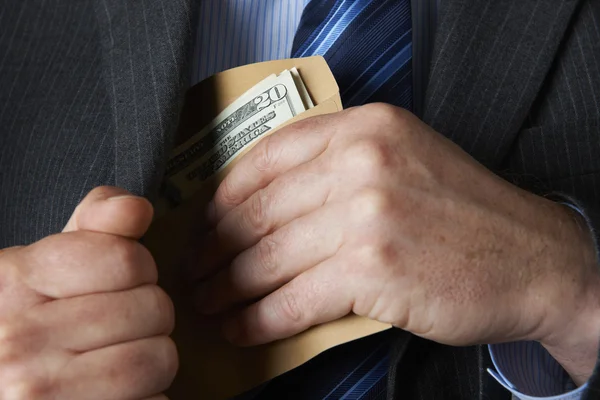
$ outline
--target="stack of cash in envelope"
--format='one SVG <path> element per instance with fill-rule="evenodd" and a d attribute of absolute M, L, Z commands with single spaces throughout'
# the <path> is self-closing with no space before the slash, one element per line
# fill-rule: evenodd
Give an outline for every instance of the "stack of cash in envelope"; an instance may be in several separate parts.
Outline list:
<path fill-rule="evenodd" d="M 224 110 L 197 134 L 173 150 L 167 165 L 165 179 L 166 192 L 172 204 L 178 204 L 192 197 L 206 180 L 222 170 L 245 149 L 267 133 L 301 113 L 313 107 L 313 103 L 299 73 L 296 68 L 282 71 L 279 75 L 272 74 L 246 92 Z"/>

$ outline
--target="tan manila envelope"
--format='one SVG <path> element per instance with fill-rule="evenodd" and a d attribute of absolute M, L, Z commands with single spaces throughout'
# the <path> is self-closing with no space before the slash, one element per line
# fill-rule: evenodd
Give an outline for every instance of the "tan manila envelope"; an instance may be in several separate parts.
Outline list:
<path fill-rule="evenodd" d="M 157 203 L 159 217 L 154 222 L 144 241 L 155 257 L 159 270 L 159 282 L 172 298 L 176 308 L 176 328 L 173 334 L 180 356 L 180 371 L 169 393 L 171 400 L 190 399 L 217 400 L 231 397 L 292 369 L 307 361 L 321 352 L 337 345 L 384 330 L 391 326 L 352 315 L 339 320 L 313 328 L 294 337 L 266 345 L 249 348 L 239 348 L 231 345 L 220 336 L 217 324 L 195 314 L 183 282 L 180 267 L 183 255 L 189 247 L 190 241 L 198 240 L 198 235 L 206 231 L 203 212 L 218 185 L 235 164 L 235 159 L 223 172 L 213 178 L 192 198 L 172 210 L 166 211 L 165 203 Z M 285 69 L 297 67 L 315 104 L 314 108 L 296 116 L 290 123 L 311 116 L 336 112 L 342 110 L 338 87 L 325 61 L 321 56 L 301 59 L 283 60 L 249 65 L 226 71 L 209 78 L 192 88 L 187 95 L 176 145 L 181 145 L 207 124 L 220 112 L 247 90 L 272 73 L 278 74 Z"/>

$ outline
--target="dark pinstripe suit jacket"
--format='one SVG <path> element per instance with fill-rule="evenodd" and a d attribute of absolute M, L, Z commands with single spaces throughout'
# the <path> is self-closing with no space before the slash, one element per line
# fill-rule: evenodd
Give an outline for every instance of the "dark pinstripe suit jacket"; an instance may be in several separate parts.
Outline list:
<path fill-rule="evenodd" d="M 28 243 L 60 230 L 80 198 L 93 187 L 102 184 L 118 185 L 153 198 L 176 124 L 188 75 L 189 45 L 195 29 L 196 2 L 191 0 L 0 0 L 0 247 Z M 424 120 L 453 140 L 495 172 L 537 193 L 557 191 L 572 195 L 584 206 L 596 227 L 600 228 L 600 0 L 443 0 L 425 105 Z M 449 348 L 400 333 L 390 378 L 390 395 L 410 399 L 487 399 L 507 397 L 488 377 L 483 369 L 489 364 L 485 350 L 479 347 Z M 586 399 L 600 398 L 600 377 L 597 371 Z"/>

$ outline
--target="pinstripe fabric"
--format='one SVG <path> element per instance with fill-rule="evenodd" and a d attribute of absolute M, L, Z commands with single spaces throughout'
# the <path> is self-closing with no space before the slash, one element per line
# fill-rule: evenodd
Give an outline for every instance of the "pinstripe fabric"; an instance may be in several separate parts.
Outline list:
<path fill-rule="evenodd" d="M 190 71 L 189 55 L 196 24 L 197 7 L 196 2 L 188 0 L 159 1 L 153 0 L 141 0 L 134 2 L 118 0 L 94 0 L 105 71 L 106 88 L 111 104 L 111 121 L 114 134 L 113 142 L 115 154 L 114 165 L 115 183 L 135 193 L 150 195 L 155 193 L 164 168 L 165 154 L 174 134 L 183 100 L 183 90 L 189 85 Z"/>
<path fill-rule="evenodd" d="M 92 187 L 104 184 L 117 184 L 140 194 L 150 195 L 162 165 L 163 154 L 176 123 L 187 61 L 192 14 L 189 0 L 166 2 L 143 0 L 133 5 L 127 2 L 104 0 L 34 0 L 12 1 L 3 0 L 0 7 L 0 161 L 0 247 L 28 243 L 60 230 L 77 203 Z"/>
<path fill-rule="evenodd" d="M 511 0 L 501 2 L 467 0 L 442 3 L 442 9 L 447 8 L 442 26 L 447 25 L 447 35 L 440 35 L 438 39 L 427 97 L 426 113 L 424 119 L 439 131 L 444 133 L 490 167 L 496 167 L 509 150 L 512 142 L 527 115 L 549 69 L 576 6 L 576 1 L 529 0 L 525 1 Z M 486 40 L 474 40 L 485 35 L 489 29 L 499 33 Z"/>
<path fill-rule="evenodd" d="M 101 50 L 97 45 L 96 21 L 92 2 L 21 1 L 17 2 L 4 2 L 0 10 L 0 123 L 2 131 L 0 139 L 0 247 L 28 243 L 58 230 L 81 197 L 88 190 L 101 183 L 114 183 L 114 155 L 110 137 L 112 133 L 110 103 L 102 78 Z"/>
<path fill-rule="evenodd" d="M 388 399 L 443 400 L 481 399 L 490 400 L 510 400 L 510 393 L 502 388 L 485 370 L 492 365 L 489 352 L 482 346 L 454 347 L 442 345 L 413 336 L 402 331 L 397 331 L 398 339 L 392 355 L 394 362 L 389 374 Z"/>
<path fill-rule="evenodd" d="M 600 142 L 600 3 L 590 0 L 586 0 L 577 10 L 577 17 L 568 29 L 566 38 L 557 53 L 557 60 L 547 74 L 543 97 L 538 98 L 524 124 L 524 128 L 512 144 L 514 150 L 504 158 L 504 167 L 509 179 L 530 190 L 543 194 L 555 192 L 570 196 L 587 215 L 596 232 L 597 239 L 600 226 Z"/>
<path fill-rule="evenodd" d="M 194 54 L 192 83 L 196 83 L 209 76 L 227 69 L 256 62 L 287 58 L 290 56 L 293 38 L 305 5 L 310 0 L 203 0 L 199 11 L 200 19 Z"/>

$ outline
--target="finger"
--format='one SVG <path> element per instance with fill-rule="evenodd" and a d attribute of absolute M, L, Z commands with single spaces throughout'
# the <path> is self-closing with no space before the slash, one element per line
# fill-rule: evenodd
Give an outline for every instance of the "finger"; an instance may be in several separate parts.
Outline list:
<path fill-rule="evenodd" d="M 289 337 L 299 333 L 313 326 L 341 318 L 352 311 L 354 300 L 354 289 L 351 285 L 351 280 L 342 274 L 346 269 L 346 261 L 339 257 L 334 257 L 305 272 L 278 290 L 256 303 L 227 319 L 223 327 L 226 338 L 231 342 L 241 346 L 258 345 Z"/>
<path fill-rule="evenodd" d="M 102 293 L 59 300 L 47 303 L 37 308 L 31 317 L 36 321 L 35 325 L 43 327 L 38 331 L 49 332 L 48 342 L 58 347 L 77 352 L 84 352 L 120 343 L 161 335 L 167 335 L 172 332 L 174 324 L 174 314 L 172 302 L 164 291 L 155 285 L 145 285 L 131 290 L 113 293 Z"/>
<path fill-rule="evenodd" d="M 312 118 L 297 122 L 263 139 L 242 158 L 227 176 L 216 191 L 213 201 L 208 208 L 208 220 L 214 223 L 222 218 L 228 212 L 243 202 L 259 189 L 267 186 L 274 178 L 291 169 L 316 158 L 325 151 L 334 132 L 335 122 L 339 117 L 335 115 L 326 115 Z"/>
<path fill-rule="evenodd" d="M 307 215 L 293 221 L 260 240 L 257 244 L 238 255 L 228 267 L 218 272 L 214 277 L 200 284 L 196 290 L 195 302 L 199 311 L 206 314 L 212 314 L 224 311 L 234 305 L 263 296 L 277 289 L 308 269 L 335 255 L 343 243 L 344 233 L 350 212 L 347 203 L 337 204 L 326 205 Z"/>
<path fill-rule="evenodd" d="M 116 236 L 83 231 L 54 235 L 43 239 L 12 254 L 19 258 L 12 261 L 20 266 L 19 273 L 27 285 L 38 293 L 53 298 L 63 298 L 102 292 L 120 291 L 143 285 L 157 283 L 157 270 L 152 256 L 146 248 L 137 242 Z"/>
<path fill-rule="evenodd" d="M 116 345 L 84 353 L 75 357 L 66 367 L 64 373 L 60 378 L 59 386 L 60 390 L 55 398 L 66 399 L 99 400 L 120 400 L 139 399 L 154 396 L 168 388 L 174 377 L 178 367 L 177 352 L 174 344 L 171 339 L 165 336 L 160 336 Z"/>
<path fill-rule="evenodd" d="M 123 189 L 106 186 L 93 189 L 82 201 L 77 207 L 64 229 L 63 232 L 69 232 L 79 230 L 87 230 L 122 236 L 134 239 L 138 239 L 143 236 L 152 221 L 153 209 L 149 201 L 144 198 L 132 195 Z"/>
<path fill-rule="evenodd" d="M 217 268 L 240 252 L 256 244 L 261 238 L 293 220 L 309 213 L 320 207 L 326 202 L 329 195 L 330 185 L 328 175 L 319 172 L 325 170 L 318 160 L 314 160 L 287 173 L 271 182 L 267 187 L 258 191 L 240 205 L 227 214 L 218 224 L 214 232 L 204 240 L 196 251 L 198 256 L 191 268 L 190 274 L 195 278 L 201 278 L 211 273 Z"/>

